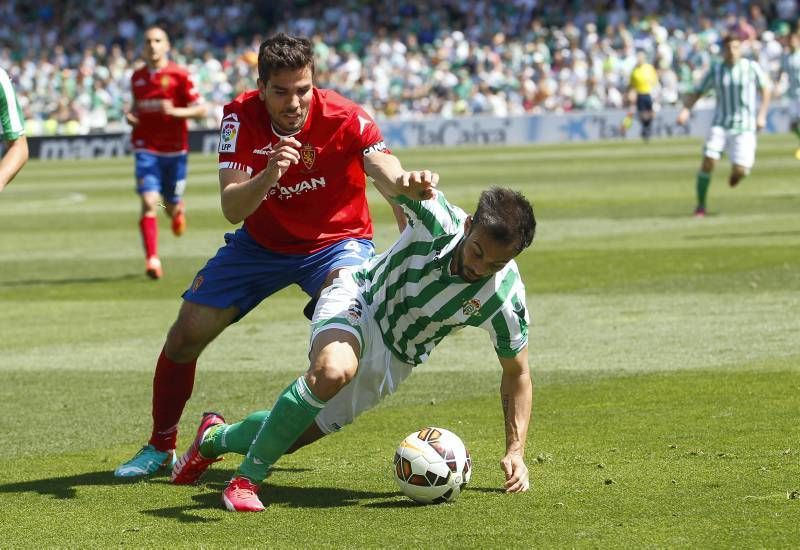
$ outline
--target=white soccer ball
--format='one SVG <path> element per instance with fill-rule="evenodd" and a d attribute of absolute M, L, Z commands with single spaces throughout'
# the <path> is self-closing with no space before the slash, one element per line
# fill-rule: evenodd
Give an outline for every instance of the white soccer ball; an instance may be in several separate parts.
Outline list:
<path fill-rule="evenodd" d="M 427 427 L 406 437 L 398 447 L 393 460 L 393 470 L 395 479 L 401 491 L 410 498 L 420 503 L 431 503 L 452 502 L 459 496 L 464 487 L 470 481 L 472 466 L 470 455 L 462 441 L 457 435 L 445 429 L 436 427 Z"/>

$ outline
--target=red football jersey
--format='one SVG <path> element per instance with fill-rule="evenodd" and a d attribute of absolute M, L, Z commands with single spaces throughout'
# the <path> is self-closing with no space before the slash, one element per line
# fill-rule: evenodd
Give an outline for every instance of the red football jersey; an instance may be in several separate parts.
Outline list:
<path fill-rule="evenodd" d="M 154 71 L 144 67 L 134 72 L 131 78 L 131 86 L 134 102 L 133 111 L 140 121 L 132 130 L 132 143 L 134 151 L 147 151 L 160 153 L 188 152 L 188 129 L 187 120 L 166 115 L 160 110 L 163 100 L 171 100 L 175 107 L 186 107 L 199 100 L 200 96 L 196 90 L 187 71 L 173 62 L 169 62 L 164 68 Z"/>
<path fill-rule="evenodd" d="M 300 151 L 301 161 L 296 165 L 292 165 L 265 197 L 258 208 L 246 218 L 244 226 L 255 240 L 271 251 L 287 254 L 309 254 L 346 238 L 372 238 L 373 230 L 365 193 L 366 183 L 363 161 L 364 155 L 372 151 L 388 152 L 381 133 L 373 119 L 360 107 L 332 91 L 315 88 L 306 121 L 300 132 L 292 136 L 302 144 Z M 253 176 L 266 168 L 269 152 L 281 139 L 274 131 L 266 107 L 255 89 L 242 94 L 224 108 L 219 147 L 219 167 L 241 170 Z"/>

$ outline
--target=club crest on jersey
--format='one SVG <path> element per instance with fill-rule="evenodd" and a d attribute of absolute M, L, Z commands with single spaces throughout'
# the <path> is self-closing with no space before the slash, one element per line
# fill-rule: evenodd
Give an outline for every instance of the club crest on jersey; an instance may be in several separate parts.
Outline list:
<path fill-rule="evenodd" d="M 476 298 L 472 298 L 463 304 L 462 311 L 464 315 L 469 316 L 476 315 L 479 311 L 481 306 L 481 302 Z"/>
<path fill-rule="evenodd" d="M 192 286 L 192 292 L 196 292 L 203 283 L 204 282 L 204 278 L 202 275 L 198 275 L 194 280 Z"/>
<path fill-rule="evenodd" d="M 167 75 L 162 75 L 160 80 L 160 84 L 162 88 L 162 89 L 167 90 L 170 86 L 170 77 Z"/>
<path fill-rule="evenodd" d="M 232 121 L 223 121 L 220 134 L 218 153 L 230 153 L 236 151 L 236 143 L 238 136 L 240 123 Z"/>
<path fill-rule="evenodd" d="M 309 171 L 314 164 L 315 160 L 316 153 L 314 147 L 308 143 L 301 148 L 301 158 L 304 164 Z"/>

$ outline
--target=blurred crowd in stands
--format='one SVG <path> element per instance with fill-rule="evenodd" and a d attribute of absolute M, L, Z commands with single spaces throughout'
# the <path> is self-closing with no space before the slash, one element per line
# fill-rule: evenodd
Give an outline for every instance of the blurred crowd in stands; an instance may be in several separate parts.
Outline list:
<path fill-rule="evenodd" d="M 201 93 L 213 107 L 201 126 L 217 127 L 223 105 L 242 91 L 255 87 L 257 50 L 261 40 L 279 30 L 312 38 L 317 56 L 316 85 L 332 88 L 365 106 L 377 118 L 408 118 L 431 115 L 450 117 L 472 114 L 509 115 L 623 107 L 629 74 L 635 64 L 636 50 L 644 50 L 659 72 L 660 85 L 654 96 L 660 105 L 674 105 L 693 84 L 717 52 L 720 35 L 733 31 L 742 38 L 746 56 L 759 60 L 774 78 L 788 34 L 797 28 L 798 1 L 628 0 L 551 1 L 545 0 L 435 0 L 384 2 L 350 1 L 185 1 L 65 0 L 46 2 L 4 0 L 0 6 L 0 62 L 16 85 L 26 116 L 29 135 L 76 134 L 125 129 L 124 113 L 130 103 L 130 74 L 139 66 L 142 34 L 149 24 L 160 23 L 172 38 L 172 59 L 188 67 Z"/>

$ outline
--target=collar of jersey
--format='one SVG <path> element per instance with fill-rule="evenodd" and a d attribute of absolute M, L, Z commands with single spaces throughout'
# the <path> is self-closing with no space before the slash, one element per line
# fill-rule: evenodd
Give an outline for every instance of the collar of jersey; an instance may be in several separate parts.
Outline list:
<path fill-rule="evenodd" d="M 461 277 L 450 273 L 450 264 L 455 250 L 464 237 L 463 228 L 463 224 L 456 235 L 447 235 L 451 237 L 442 247 L 433 258 L 435 264 L 442 269 L 441 278 L 448 281 L 466 283 Z M 435 241 L 444 240 L 445 237 L 440 237 L 433 242 L 435 247 L 438 243 Z"/>
<path fill-rule="evenodd" d="M 300 129 L 293 133 L 289 134 L 280 134 L 274 125 L 275 124 L 271 121 L 270 120 L 271 129 L 274 135 L 280 139 L 289 137 L 293 137 L 302 132 L 303 128 Z"/>

